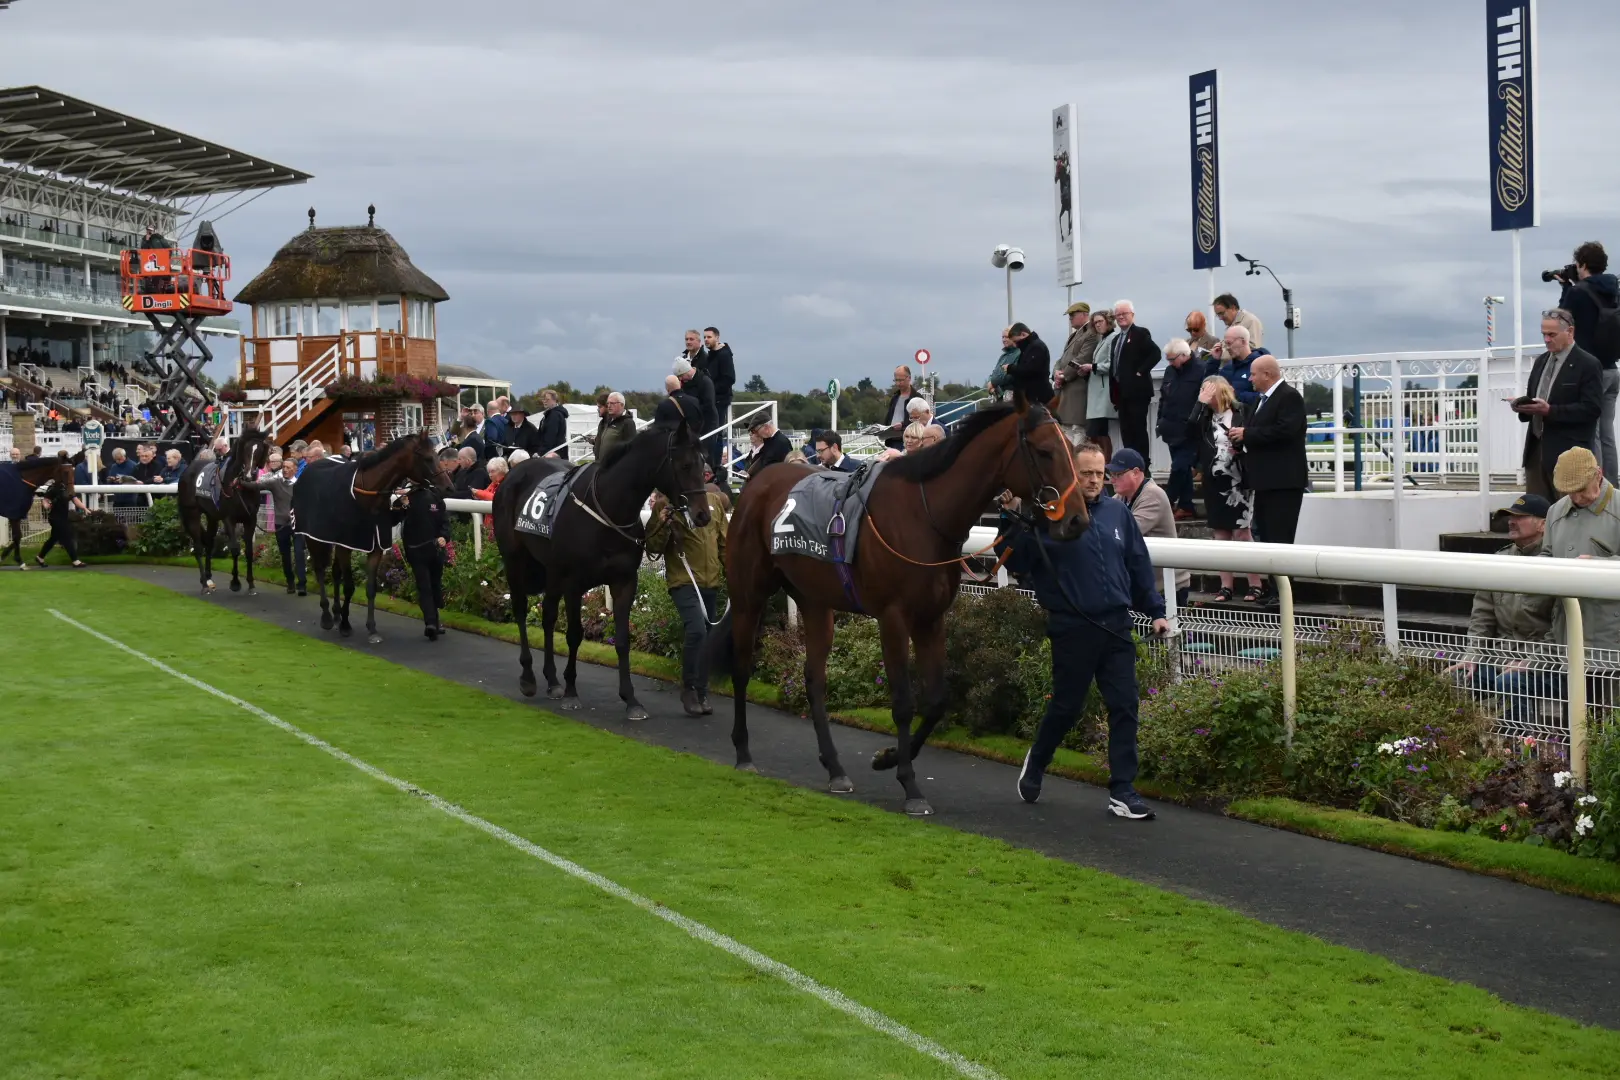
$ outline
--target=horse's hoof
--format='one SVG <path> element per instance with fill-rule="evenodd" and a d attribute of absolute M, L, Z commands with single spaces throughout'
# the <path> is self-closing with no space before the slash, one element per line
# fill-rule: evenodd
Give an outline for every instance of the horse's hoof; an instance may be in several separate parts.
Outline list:
<path fill-rule="evenodd" d="M 234 593 L 241 591 L 241 584 L 239 580 L 232 580 L 230 584 L 230 590 Z"/>
<path fill-rule="evenodd" d="M 320 625 L 322 629 L 328 631 L 332 629 L 335 624 L 334 619 L 328 614 L 323 613 L 320 620 Z"/>
<path fill-rule="evenodd" d="M 367 638 L 368 644 L 374 645 L 382 643 L 383 640 L 380 634 L 374 633 L 370 633 Z"/>
<path fill-rule="evenodd" d="M 254 587 L 249 587 L 246 594 L 250 597 L 256 597 L 258 594 L 258 590 Z"/>
<path fill-rule="evenodd" d="M 760 773 L 755 764 L 751 762 L 738 763 L 735 767 L 736 771 L 755 774 Z"/>
<path fill-rule="evenodd" d="M 520 676 L 520 689 L 523 695 L 527 697 L 532 697 L 536 696 L 537 690 L 537 683 L 532 675 Z"/>
<path fill-rule="evenodd" d="M 908 816 L 919 817 L 932 816 L 935 812 L 926 799 L 917 798 L 915 799 L 907 799 L 904 805 L 904 811 Z"/>
<path fill-rule="evenodd" d="M 559 699 L 564 696 L 560 684 L 553 684 L 548 686 L 546 693 L 547 697 L 553 699 Z"/>
<path fill-rule="evenodd" d="M 632 721 L 646 720 L 649 714 L 645 708 L 638 704 L 627 707 L 626 719 Z"/>
<path fill-rule="evenodd" d="M 340 624 L 339 629 L 340 636 L 346 638 L 350 637 L 352 634 L 352 630 L 350 626 Z"/>
<path fill-rule="evenodd" d="M 880 750 L 872 757 L 872 769 L 876 771 L 883 771 L 896 768 L 898 761 L 898 753 L 895 747 L 889 746 Z"/>
<path fill-rule="evenodd" d="M 846 776 L 839 776 L 834 778 L 830 781 L 828 789 L 829 793 L 838 794 L 846 794 L 853 793 L 855 789 L 851 780 Z"/>
<path fill-rule="evenodd" d="M 214 591 L 216 587 L 215 583 L 211 578 L 204 582 L 204 588 L 208 591 Z"/>

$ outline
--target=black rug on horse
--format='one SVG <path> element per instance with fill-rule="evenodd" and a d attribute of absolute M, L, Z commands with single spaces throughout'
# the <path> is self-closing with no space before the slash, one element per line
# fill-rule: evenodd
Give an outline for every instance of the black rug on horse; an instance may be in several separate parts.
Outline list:
<path fill-rule="evenodd" d="M 19 469 L 14 463 L 0 463 L 0 517 L 9 520 L 18 520 L 27 516 L 34 501 L 34 491 L 22 480 Z"/>
<path fill-rule="evenodd" d="M 536 535 L 547 539 L 551 537 L 557 516 L 575 481 L 584 472 L 583 467 L 574 467 L 566 470 L 560 470 L 544 476 L 538 481 L 520 507 L 515 520 L 515 527 L 518 532 Z"/>
<path fill-rule="evenodd" d="M 882 469 L 882 465 L 869 465 L 853 474 L 819 469 L 795 483 L 772 526 L 771 553 L 805 555 L 825 561 L 855 563 L 859 528 L 873 487 Z M 833 540 L 838 534 L 843 536 L 842 560 L 834 550 Z"/>
<path fill-rule="evenodd" d="M 293 487 L 293 519 L 295 531 L 306 538 L 362 552 L 378 550 L 391 545 L 392 524 L 386 513 L 372 513 L 362 508 L 355 497 L 354 487 L 359 465 L 352 462 L 321 460 L 306 466 Z"/>

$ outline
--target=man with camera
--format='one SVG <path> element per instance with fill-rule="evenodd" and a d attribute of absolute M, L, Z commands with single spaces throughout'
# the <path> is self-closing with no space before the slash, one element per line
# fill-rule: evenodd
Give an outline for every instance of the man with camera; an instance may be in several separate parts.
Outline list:
<path fill-rule="evenodd" d="M 1592 448 L 1599 453 L 1604 475 L 1613 483 L 1620 479 L 1620 456 L 1617 452 L 1615 437 L 1616 404 L 1620 394 L 1620 371 L 1616 368 L 1620 357 L 1620 280 L 1607 272 L 1608 258 L 1601 243 L 1589 240 L 1574 250 L 1574 261 L 1560 271 L 1543 271 L 1543 282 L 1559 281 L 1562 287 L 1559 306 L 1570 313 L 1574 321 L 1574 343 L 1598 361 L 1601 372 L 1602 400 L 1598 427 L 1599 445 Z"/>
<path fill-rule="evenodd" d="M 1553 484 L 1553 467 L 1562 453 L 1574 447 L 1590 448 L 1597 444 L 1596 426 L 1602 410 L 1602 378 L 1598 360 L 1575 344 L 1573 315 L 1561 308 L 1543 312 L 1541 327 L 1547 350 L 1538 357 L 1531 371 L 1526 394 L 1511 401 L 1511 407 L 1529 427 L 1522 458 L 1528 492 L 1550 499 L 1557 498 Z"/>

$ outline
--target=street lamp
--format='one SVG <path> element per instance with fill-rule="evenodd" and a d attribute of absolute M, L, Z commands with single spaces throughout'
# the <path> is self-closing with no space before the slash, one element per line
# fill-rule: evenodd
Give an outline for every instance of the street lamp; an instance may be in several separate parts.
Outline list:
<path fill-rule="evenodd" d="M 1301 324 L 1301 310 L 1292 304 L 1292 290 L 1283 285 L 1270 268 L 1257 260 L 1249 259 L 1236 253 L 1236 260 L 1250 264 L 1244 276 L 1257 276 L 1261 269 L 1269 274 L 1281 289 L 1285 307 L 1285 325 L 1287 332 L 1287 358 L 1294 358 L 1294 332 Z"/>
<path fill-rule="evenodd" d="M 992 265 L 997 268 L 1005 268 L 1006 274 L 1007 322 L 1009 326 L 1013 321 L 1013 310 L 1011 277 L 1014 272 L 1021 271 L 1025 264 L 1025 254 L 1022 250 L 1002 243 L 993 250 L 991 258 Z"/>

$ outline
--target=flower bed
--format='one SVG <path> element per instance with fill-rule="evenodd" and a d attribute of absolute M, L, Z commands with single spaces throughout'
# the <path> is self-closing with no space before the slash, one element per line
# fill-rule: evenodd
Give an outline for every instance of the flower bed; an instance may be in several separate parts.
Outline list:
<path fill-rule="evenodd" d="M 441 380 L 425 380 L 409 374 L 392 375 L 379 372 L 373 379 L 364 379 L 350 375 L 343 376 L 322 388 L 328 397 L 381 401 L 399 399 L 410 399 L 425 402 L 441 398 L 455 398 L 459 392 L 455 386 Z"/>

